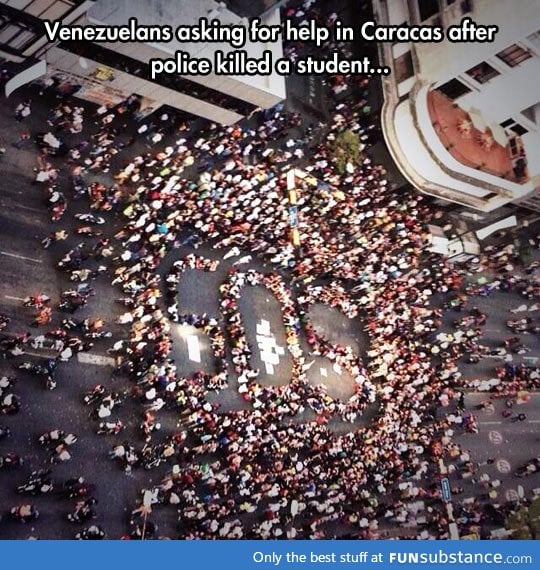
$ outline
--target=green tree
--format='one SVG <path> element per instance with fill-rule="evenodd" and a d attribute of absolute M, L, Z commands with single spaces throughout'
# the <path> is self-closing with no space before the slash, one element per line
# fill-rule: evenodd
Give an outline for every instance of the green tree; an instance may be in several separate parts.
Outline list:
<path fill-rule="evenodd" d="M 506 521 L 506 525 L 507 529 L 512 531 L 512 538 L 525 540 L 532 539 L 540 539 L 540 496 L 536 496 L 531 502 L 529 506 L 521 505 L 509 515 Z"/>
<path fill-rule="evenodd" d="M 360 140 L 359 134 L 351 130 L 345 130 L 337 135 L 331 145 L 330 145 L 333 161 L 339 173 L 344 174 L 346 171 L 347 164 L 357 165 L 360 159 L 360 155 L 363 147 Z"/>

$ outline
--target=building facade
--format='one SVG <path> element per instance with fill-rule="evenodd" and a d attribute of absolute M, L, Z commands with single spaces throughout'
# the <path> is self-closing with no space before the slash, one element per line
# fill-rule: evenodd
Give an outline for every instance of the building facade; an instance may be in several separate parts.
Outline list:
<path fill-rule="evenodd" d="M 465 17 L 479 24 L 499 26 L 493 42 L 477 43 L 452 43 L 447 40 L 437 43 L 380 43 L 379 48 L 380 59 L 393 70 L 383 81 L 385 103 L 382 112 L 382 124 L 386 142 L 394 160 L 405 177 L 418 189 L 433 196 L 484 212 L 490 212 L 509 203 L 517 203 L 540 211 L 540 90 L 538 80 L 540 73 L 540 5 L 537 0 L 522 0 L 515 2 L 499 0 L 374 0 L 375 19 L 381 25 L 427 25 L 447 27 L 461 24 Z"/>
<path fill-rule="evenodd" d="M 167 43 L 99 43 L 88 41 L 61 42 L 50 44 L 44 34 L 43 20 L 61 20 L 64 24 L 89 25 L 127 25 L 130 18 L 136 15 L 139 25 L 175 25 L 197 24 L 200 18 L 216 19 L 225 24 L 248 25 L 247 20 L 228 10 L 223 2 L 217 3 L 212 0 L 105 0 L 0 0 L 0 47 L 0 57 L 21 63 L 43 59 L 48 63 L 46 75 L 71 87 L 75 95 L 102 104 L 115 104 L 131 94 L 139 95 L 144 107 L 149 112 L 165 105 L 224 124 L 232 124 L 257 109 L 271 107 L 285 98 L 285 78 L 274 74 L 263 76 L 209 76 L 161 75 L 154 80 L 150 78 L 149 62 L 152 58 L 167 59 L 173 57 L 177 50 L 187 51 L 190 57 L 212 57 L 216 49 L 228 53 L 234 49 L 228 44 L 181 43 L 174 41 Z M 245 49 L 250 57 L 261 57 L 265 50 L 270 50 L 275 59 L 282 56 L 281 44 L 247 43 Z M 263 24 L 274 25 L 280 23 L 280 14 L 277 8 L 263 15 Z"/>

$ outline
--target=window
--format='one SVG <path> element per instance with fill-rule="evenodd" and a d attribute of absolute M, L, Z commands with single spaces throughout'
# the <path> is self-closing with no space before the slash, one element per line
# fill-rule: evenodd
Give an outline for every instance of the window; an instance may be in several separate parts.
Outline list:
<path fill-rule="evenodd" d="M 532 57 L 532 55 L 529 51 L 517 44 L 513 44 L 495 55 L 500 59 L 510 67 L 515 67 L 524 61 Z"/>
<path fill-rule="evenodd" d="M 421 22 L 430 18 L 439 12 L 439 4 L 438 0 L 418 0 L 418 8 Z"/>
<path fill-rule="evenodd" d="M 512 118 L 510 118 L 505 121 L 499 124 L 506 130 L 511 131 L 517 135 L 521 136 L 529 132 L 526 128 Z"/>
<path fill-rule="evenodd" d="M 394 71 L 395 79 L 398 84 L 413 76 L 414 74 L 414 70 L 411 51 L 407 51 L 402 55 L 394 59 Z"/>
<path fill-rule="evenodd" d="M 510 127 L 510 130 L 514 132 L 516 134 L 520 136 L 522 136 L 528 133 L 530 131 L 518 123 L 516 123 Z"/>
<path fill-rule="evenodd" d="M 475 80 L 482 84 L 483 84 L 489 81 L 500 74 L 496 69 L 486 62 L 481 62 L 481 63 L 466 71 L 467 74 Z"/>
<path fill-rule="evenodd" d="M 520 148 L 517 138 L 513 138 L 509 140 L 509 144 L 511 156 L 515 157 L 519 154 Z"/>
<path fill-rule="evenodd" d="M 449 99 L 454 100 L 472 91 L 470 88 L 457 79 L 453 79 L 437 88 L 437 89 L 449 98 Z"/>

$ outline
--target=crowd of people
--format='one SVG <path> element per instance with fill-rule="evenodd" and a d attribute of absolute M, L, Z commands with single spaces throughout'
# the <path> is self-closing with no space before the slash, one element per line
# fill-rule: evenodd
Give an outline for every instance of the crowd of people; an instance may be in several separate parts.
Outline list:
<path fill-rule="evenodd" d="M 427 251 L 433 206 L 413 190 L 393 190 L 384 170 L 365 153 L 341 170 L 332 153 L 335 138 L 347 130 L 357 134 L 365 149 L 376 140 L 376 127 L 368 106 L 369 78 L 328 78 L 332 92 L 352 94 L 348 104 L 335 102 L 328 125 L 306 124 L 300 113 L 278 106 L 231 126 L 208 125 L 204 132 L 190 129 L 189 120 L 176 123 L 177 140 L 164 143 L 137 124 L 137 132 L 126 142 L 124 128 L 137 114 L 140 102 L 134 96 L 112 108 L 98 109 L 93 126 L 99 132 L 87 137 L 81 108 L 63 100 L 51 113 L 48 126 L 85 138 L 68 149 L 73 198 L 87 202 L 89 210 L 74 236 L 58 226 L 70 203 L 58 188 L 58 170 L 47 154 L 39 163 L 35 181 L 44 186 L 56 225 L 42 246 L 53 249 L 59 242 L 76 243 L 57 263 L 74 287 L 63 292 L 57 310 L 39 294 L 33 299 L 40 336 L 16 335 L 1 342 L 10 357 L 22 355 L 30 342 L 38 349 L 50 338 L 59 364 L 110 335 L 102 318 L 63 318 L 59 327 L 44 331 L 62 311 L 71 314 L 92 302 L 91 279 L 105 278 L 122 291 L 116 323 L 126 332 L 107 351 L 116 358 L 116 373 L 131 379 L 132 389 L 119 395 L 100 384 L 84 396 L 99 433 L 118 436 L 124 425 L 112 415 L 126 398 L 134 399 L 140 411 L 138 439 L 114 443 L 109 455 L 127 473 L 168 463 L 170 470 L 160 483 L 144 491 L 130 521 L 130 538 L 161 537 L 155 513 L 167 506 L 177 510 L 176 538 L 325 538 L 348 533 L 361 539 L 382 536 L 388 527 L 416 524 L 420 538 L 448 538 L 448 516 L 440 501 L 435 460 L 455 452 L 449 433 L 456 424 L 436 410 L 460 399 L 464 389 L 483 389 L 482 385 L 462 377 L 459 364 L 467 358 L 471 363 L 488 355 L 481 343 L 485 315 L 473 307 L 449 332 L 439 333 L 444 310 L 432 302 L 436 294 L 444 295 L 449 309 L 464 310 L 471 296 L 489 294 L 495 290 L 520 292 L 527 300 L 538 300 L 539 284 L 533 263 L 518 277 L 515 250 L 486 251 L 470 263 L 456 267 Z M 246 285 L 265 287 L 280 303 L 288 348 L 293 364 L 292 376 L 285 386 L 268 386 L 261 382 L 239 308 L 239 300 Z M 220 263 L 192 253 L 171 263 L 164 261 L 175 249 L 206 244 L 235 258 L 219 291 L 220 315 L 193 314 L 179 310 L 178 285 L 185 270 L 215 271 Z M 317 302 L 329 305 L 352 319 L 361 314 L 370 346 L 365 358 L 327 339 L 311 322 L 310 307 Z M 172 322 L 193 327 L 210 337 L 216 372 L 184 376 L 174 360 Z M 302 337 L 311 355 L 324 357 L 346 370 L 355 383 L 355 394 L 347 401 L 330 398 L 324 385 L 310 385 Z M 496 370 L 497 382 L 488 385 L 494 396 L 512 397 L 538 386 L 539 369 L 506 364 Z M 291 241 L 286 172 L 299 166 L 320 183 L 299 183 L 297 208 L 300 248 Z M 69 520 L 80 524 L 94 518 L 94 500 L 83 480 L 75 485 L 77 502 Z M 374 401 L 378 410 L 370 425 L 339 435 L 328 424 L 335 415 L 353 424 Z M 234 385 L 247 406 L 238 411 L 224 409 L 207 395 Z M 69 460 L 73 433 L 44 440 L 52 462 Z M 21 404 L 10 383 L 0 387 L 0 413 L 17 413 Z M 287 12 L 296 19 L 322 18 L 319 3 L 308 0 Z M 472 290 L 464 278 L 482 268 L 495 274 L 491 286 Z M 27 523 L 40 515 L 34 504 L 13 506 L 12 517 Z M 23 487 L 49 488 L 51 473 L 38 472 Z M 161 413 L 174 411 L 178 426 L 164 435 Z M 104 538 L 104 530 L 95 524 L 78 533 L 77 538 Z M 255 256 L 272 269 L 265 272 L 240 268 Z M 146 150 L 130 159 L 128 151 L 142 135 Z M 114 174 L 110 184 L 90 180 L 93 172 Z M 105 217 L 112 222 L 114 236 L 96 228 Z M 510 327 L 513 331 L 537 333 L 532 316 L 524 328 Z M 160 117 L 150 133 L 165 133 L 167 121 Z M 422 513 L 407 504 L 420 497 L 427 506 Z M 285 46 L 288 57 L 296 58 L 302 46 Z M 461 407 L 462 425 L 475 427 Z M 155 508 L 148 514 L 148 493 Z"/>

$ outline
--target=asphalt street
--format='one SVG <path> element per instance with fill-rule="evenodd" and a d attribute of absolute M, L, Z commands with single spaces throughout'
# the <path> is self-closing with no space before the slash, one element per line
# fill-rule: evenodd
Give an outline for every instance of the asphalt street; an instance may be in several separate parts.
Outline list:
<path fill-rule="evenodd" d="M 462 446 L 463 455 L 448 461 L 452 491 L 452 502 L 455 512 L 459 513 L 459 509 L 475 500 L 484 506 L 491 505 L 496 513 L 500 513 L 500 520 L 487 522 L 482 529 L 482 537 L 496 537 L 498 532 L 504 527 L 504 516 L 501 506 L 508 502 L 519 502 L 540 492 L 540 476 L 538 472 L 527 476 L 517 476 L 516 471 L 538 456 L 540 416 L 540 394 L 532 394 L 530 401 L 525 404 L 514 404 L 511 417 L 504 417 L 502 412 L 506 411 L 505 400 L 493 400 L 493 404 L 481 410 L 477 406 L 487 398 L 484 394 L 467 394 L 465 401 L 466 409 L 478 417 L 478 433 L 467 433 L 457 427 L 453 440 Z M 472 475 L 464 476 L 460 468 L 469 459 L 479 465 Z M 525 413 L 526 419 L 522 421 L 517 419 L 520 413 Z M 462 536 L 470 531 L 462 531 Z"/>
<path fill-rule="evenodd" d="M 534 489 L 540 486 L 540 479 L 537 475 L 516 479 L 514 475 L 517 469 L 536 456 L 540 439 L 540 394 L 533 394 L 530 401 L 525 404 L 515 404 L 512 410 L 513 414 L 507 418 L 502 416 L 502 412 L 506 409 L 504 400 L 495 400 L 492 407 L 477 411 L 479 429 L 478 434 L 463 434 L 457 438 L 458 442 L 465 446 L 475 460 L 481 463 L 485 462 L 489 459 L 496 459 L 493 463 L 483 465 L 481 471 L 489 474 L 491 478 L 497 478 L 501 480 L 501 489 L 498 493 L 498 499 L 504 498 L 510 500 L 515 499 L 518 485 L 523 487 L 526 497 Z M 466 399 L 466 405 L 468 409 L 474 409 L 485 397 L 479 394 L 470 394 Z M 515 419 L 521 412 L 527 416 L 523 422 Z M 469 487 L 468 494 L 474 495 L 474 487 Z"/>
<path fill-rule="evenodd" d="M 57 372 L 58 388 L 49 392 L 38 378 L 18 371 L 15 391 L 22 399 L 22 409 L 18 415 L 0 418 L 0 424 L 9 426 L 13 436 L 0 443 L 0 454 L 15 451 L 24 457 L 24 465 L 15 471 L 0 470 L 0 510 L 3 514 L 12 506 L 30 500 L 36 504 L 42 514 L 36 526 L 15 524 L 5 518 L 0 525 L 0 538 L 73 538 L 78 530 L 78 526 L 66 523 L 65 516 L 74 507 L 74 500 L 60 500 L 56 494 L 28 498 L 15 493 L 17 485 L 23 484 L 32 471 L 50 468 L 48 452 L 37 443 L 41 434 L 56 428 L 77 434 L 78 440 L 71 450 L 72 458 L 68 463 L 53 466 L 54 480 L 58 483 L 68 478 L 83 475 L 95 488 L 92 494 L 98 499 L 97 520 L 111 538 L 117 538 L 129 532 L 129 512 L 136 506 L 139 490 L 161 479 L 165 467 L 151 471 L 137 470 L 127 476 L 107 455 L 119 437 L 95 435 L 97 421 L 89 417 L 90 409 L 82 403 L 83 394 L 98 383 L 118 392 L 132 390 L 125 379 L 115 376 L 108 365 L 80 363 L 80 355 L 61 365 Z M 30 326 L 35 310 L 21 306 L 25 296 L 45 293 L 51 297 L 53 306 L 57 304 L 61 291 L 74 287 L 63 273 L 53 268 L 55 263 L 79 241 L 74 235 L 66 242 L 43 249 L 39 242 L 56 227 L 51 223 L 42 188 L 32 183 L 36 164 L 36 148 L 31 144 L 19 150 L 10 145 L 24 128 L 34 133 L 46 129 L 47 102 L 34 102 L 32 116 L 22 125 L 13 119 L 13 107 L 25 96 L 24 89 L 10 104 L 0 108 L 0 123 L 7 150 L 0 165 L 0 217 L 0 312 L 12 318 L 8 333 L 30 331 L 34 336 L 37 331 Z M 216 274 L 192 270 L 184 275 L 178 290 L 179 311 L 216 316 L 223 326 L 218 300 L 218 288 L 237 257 L 223 262 Z M 257 326 L 266 321 L 278 347 L 285 347 L 285 331 L 277 302 L 271 293 L 263 287 L 247 287 L 241 300 L 241 310 L 249 340 L 256 348 Z M 76 318 L 102 317 L 114 335 L 112 339 L 97 340 L 90 353 L 90 358 L 107 356 L 107 349 L 126 332 L 114 321 L 125 309 L 115 301 L 121 293 L 110 285 L 111 276 L 103 275 L 91 283 L 95 293 L 89 305 L 77 311 Z M 187 331 L 175 326 L 173 356 L 182 374 L 189 375 L 200 369 L 211 372 L 213 363 L 208 339 L 198 331 Z M 351 340 L 362 337 L 361 323 L 346 320 L 335 310 L 318 310 L 315 306 L 314 319 L 317 326 L 330 332 L 332 340 Z M 260 351 L 254 349 L 253 364 L 262 370 L 261 382 L 272 384 L 285 384 L 290 376 L 291 360 L 286 350 L 273 370 L 266 370 Z M 346 394 L 351 390 L 350 380 L 335 373 L 324 359 L 319 358 L 309 371 L 313 382 L 323 381 L 332 388 L 332 380 L 344 384 L 337 391 Z M 218 260 L 223 254 L 207 244 L 198 248 L 178 247 L 163 260 L 160 273 L 165 275 L 174 261 L 192 253 Z M 129 398 L 113 418 L 122 420 L 126 426 L 125 439 L 138 439 L 137 430 L 140 418 Z M 214 397 L 224 409 L 240 409 L 246 405 L 237 392 L 234 375 L 230 374 L 230 387 Z M 57 226 L 72 233 L 76 226 L 73 214 L 89 211 L 86 200 L 70 201 L 68 212 Z M 15 375 L 14 365 L 24 360 L 39 361 L 51 352 L 29 349 L 29 355 L 0 362 L 0 374 Z M 68 180 L 69 167 L 54 158 L 52 162 L 61 167 L 60 188 L 70 195 Z M 163 437 L 177 428 L 177 418 L 167 412 L 163 412 Z M 173 532 L 174 513 L 173 509 L 159 514 L 165 532 Z M 198 337 L 199 362 L 190 358 L 187 339 L 189 335 Z M 107 236 L 114 233 L 115 221 L 107 214 L 108 222 L 104 230 Z M 66 314 L 55 311 L 51 327 L 57 326 Z M 245 269 L 268 270 L 254 259 Z M 351 427 L 336 420 L 334 427 L 338 432 Z M 364 345 L 358 340 L 354 344 L 355 350 Z M 306 414 L 306 421 L 314 418 Z"/>
<path fill-rule="evenodd" d="M 465 504 L 473 498 L 481 496 L 484 504 L 491 504 L 497 509 L 505 501 L 516 501 L 540 491 L 540 474 L 536 473 L 527 477 L 519 478 L 515 476 L 516 470 L 538 455 L 540 440 L 540 394 L 533 392 L 527 402 L 520 400 L 513 404 L 511 417 L 503 417 L 503 411 L 507 410 L 505 398 L 490 398 L 490 394 L 467 391 L 465 399 L 465 413 L 475 414 L 478 421 L 478 433 L 467 433 L 463 428 L 457 427 L 453 439 L 470 456 L 470 460 L 479 464 L 479 471 L 471 478 L 462 478 L 459 470 L 460 458 L 450 461 L 457 469 L 449 476 L 454 490 L 453 501 L 454 507 Z M 467 308 L 476 307 L 488 316 L 483 328 L 480 343 L 492 349 L 501 347 L 506 338 L 517 336 L 520 342 L 531 351 L 523 355 L 511 354 L 511 362 L 518 364 L 529 364 L 540 356 L 540 337 L 526 333 L 514 333 L 507 326 L 507 320 L 528 316 L 536 320 L 540 317 L 539 311 L 515 314 L 511 312 L 524 304 L 530 307 L 533 303 L 514 292 L 496 291 L 486 297 L 473 296 L 468 300 Z M 495 368 L 503 366 L 505 361 L 502 357 L 488 356 L 475 363 L 469 363 L 462 359 L 459 369 L 465 381 L 496 378 Z M 455 329 L 453 323 L 465 313 L 452 310 L 445 312 L 441 331 L 450 332 Z M 482 477 L 500 481 L 500 485 L 489 496 L 482 481 Z M 484 282 L 494 277 L 488 273 L 477 273 L 469 282 Z M 493 404 L 481 409 L 480 404 L 489 400 Z M 517 416 L 521 413 L 525 414 L 523 421 L 517 421 Z M 440 412 L 445 413 L 444 407 Z"/>

